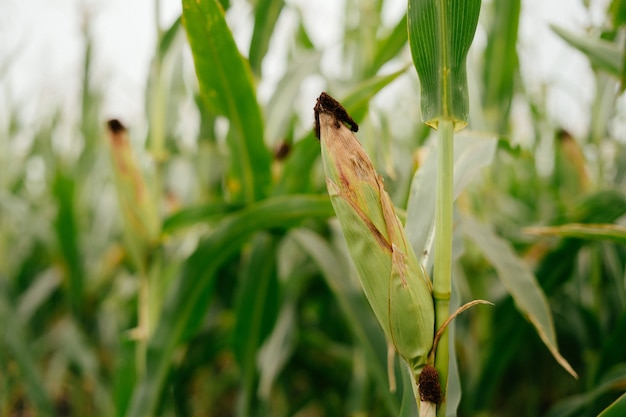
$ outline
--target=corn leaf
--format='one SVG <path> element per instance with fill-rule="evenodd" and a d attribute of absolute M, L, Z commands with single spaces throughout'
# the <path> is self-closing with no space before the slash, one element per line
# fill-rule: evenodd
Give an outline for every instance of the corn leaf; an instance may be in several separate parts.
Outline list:
<path fill-rule="evenodd" d="M 481 4 L 481 0 L 409 0 L 408 11 L 408 22 L 409 42 L 415 67 L 420 78 L 422 119 L 428 125 L 436 129 L 440 120 L 452 121 L 457 131 L 467 124 L 469 109 L 469 102 L 466 67 L 466 59 L 477 25 Z"/>
<path fill-rule="evenodd" d="M 255 12 L 255 23 L 250 46 L 249 55 L 250 67 L 255 75 L 260 76 L 262 71 L 262 62 L 268 50 L 270 42 L 271 36 L 274 31 L 275 26 L 284 5 L 284 0 L 259 0 L 257 4 Z"/>
<path fill-rule="evenodd" d="M 376 74 L 381 67 L 396 56 L 403 49 L 407 42 L 407 18 L 405 13 L 390 33 L 384 38 L 377 42 L 373 60 L 365 72 L 366 76 L 370 77 Z"/>
<path fill-rule="evenodd" d="M 376 386 L 385 388 L 377 391 L 382 395 L 390 415 L 398 415 L 399 405 L 398 399 L 386 388 L 389 383 L 387 378 L 386 363 L 387 346 L 385 340 L 384 335 L 374 319 L 360 288 L 354 285 L 354 281 L 347 279 L 351 271 L 338 255 L 336 249 L 318 235 L 306 229 L 295 229 L 290 235 L 311 257 L 321 270 L 330 289 L 334 293 L 352 332 L 367 360 L 369 373 L 376 382 Z"/>
<path fill-rule="evenodd" d="M 554 32 L 572 46 L 587 56 L 591 63 L 606 71 L 612 75 L 621 78 L 623 69 L 623 53 L 620 49 L 617 44 L 604 40 L 590 37 L 589 35 L 578 35 L 557 26 L 550 26 Z"/>
<path fill-rule="evenodd" d="M 552 315 L 546 297 L 533 274 L 520 258 L 516 255 L 510 243 L 498 237 L 487 227 L 483 226 L 469 218 L 464 218 L 462 224 L 462 230 L 465 236 L 474 242 L 484 255 L 494 267 L 500 280 L 512 297 L 518 309 L 533 325 L 541 339 L 558 363 L 573 376 L 577 377 L 576 373 L 566 360 L 559 352 L 557 345 L 556 337 Z"/>
<path fill-rule="evenodd" d="M 224 218 L 217 224 L 212 234 L 201 243 L 182 268 L 182 272 L 170 290 L 166 299 L 156 328 L 148 344 L 146 373 L 135 388 L 128 415 L 132 417 L 141 417 L 154 414 L 169 370 L 174 349 L 183 339 L 185 335 L 193 334 L 203 318 L 212 296 L 216 270 L 232 255 L 257 231 L 272 228 L 287 228 L 307 218 L 320 218 L 325 219 L 333 215 L 332 207 L 327 197 L 305 196 L 292 196 L 280 197 L 265 200 Z"/>
<path fill-rule="evenodd" d="M 36 408 L 39 415 L 44 416 L 51 416 L 56 415 L 53 404 L 46 391 L 43 378 L 39 370 L 38 358 L 32 350 L 32 342 L 27 335 L 25 325 L 15 311 L 6 295 L 5 287 L 3 284 L 0 288 L 0 319 L 3 324 L 0 330 L 0 347 L 3 352 L 0 363 L 3 367 L 3 373 L 7 372 L 12 361 L 15 361 L 26 397 Z M 3 354 L 8 352 L 8 358 Z"/>
<path fill-rule="evenodd" d="M 615 401 L 600 414 L 599 413 L 598 417 L 620 417 L 626 415 L 626 393 L 624 393 Z"/>
<path fill-rule="evenodd" d="M 251 72 L 247 63 L 240 54 L 225 20 L 223 11 L 217 0 L 183 0 L 183 22 L 187 33 L 193 56 L 201 94 L 205 103 L 210 111 L 228 118 L 230 122 L 228 141 L 231 154 L 231 174 L 228 183 L 235 200 L 240 200 L 248 203 L 260 199 L 267 191 L 270 181 L 270 154 L 264 143 L 262 116 L 256 98 Z"/>
<path fill-rule="evenodd" d="M 242 371 L 241 397 L 239 401 L 239 415 L 244 416 L 250 415 L 255 394 L 255 388 L 257 377 L 257 357 L 259 348 L 274 326 L 277 316 L 280 303 L 279 285 L 277 275 L 277 259 L 276 252 L 279 240 L 275 237 L 265 233 L 261 233 L 253 238 L 251 250 L 245 261 L 239 278 L 237 303 L 235 309 L 236 322 L 233 331 L 233 351 Z"/>
<path fill-rule="evenodd" d="M 495 130 L 500 133 L 506 132 L 509 111 L 513 97 L 515 80 L 519 70 L 517 50 L 516 48 L 521 5 L 521 0 L 510 0 L 508 1 L 497 1 L 493 3 L 494 14 L 488 36 L 487 47 L 485 51 L 483 78 L 485 89 L 483 96 L 483 109 L 487 123 L 487 129 L 491 131 Z"/>
<path fill-rule="evenodd" d="M 596 240 L 609 241 L 614 243 L 626 245 L 626 227 L 613 224 L 569 224 L 565 225 L 552 227 L 538 227 L 528 228 L 524 230 L 526 233 L 543 236 L 553 236 L 570 237 L 588 240 Z"/>
<path fill-rule="evenodd" d="M 354 120 L 358 122 L 364 118 L 367 113 L 371 99 L 381 90 L 392 82 L 405 72 L 407 69 L 401 69 L 390 74 L 368 78 L 368 79 L 360 83 L 351 90 L 342 101 L 342 103 Z"/>
<path fill-rule="evenodd" d="M 63 258 L 66 269 L 66 276 L 67 281 L 65 287 L 67 293 L 69 304 L 77 320 L 84 319 L 82 307 L 84 300 L 83 286 L 84 270 L 81 253 L 78 240 L 79 234 L 79 228 L 76 219 L 76 200 L 75 193 L 76 183 L 74 178 L 61 171 L 57 171 L 52 188 L 55 197 L 59 208 L 57 214 L 54 224 L 56 235 Z"/>

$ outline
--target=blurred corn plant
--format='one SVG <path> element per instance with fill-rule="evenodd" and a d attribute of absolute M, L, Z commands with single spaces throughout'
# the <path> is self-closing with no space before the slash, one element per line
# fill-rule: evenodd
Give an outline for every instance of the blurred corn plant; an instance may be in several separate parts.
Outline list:
<path fill-rule="evenodd" d="M 206 416 L 321 415 L 415 416 L 414 382 L 401 363 L 388 356 L 386 337 L 364 295 L 326 190 L 319 145 L 312 132 L 314 98 L 324 89 L 337 97 L 360 128 L 359 139 L 381 177 L 419 263 L 432 276 L 438 141 L 419 120 L 428 84 L 413 72 L 406 25 L 415 24 L 417 4 L 390 18 L 384 0 L 345 0 L 337 45 L 323 47 L 310 30 L 312 18 L 300 4 L 278 0 L 239 1 L 184 0 L 182 16 L 166 28 L 156 27 L 158 39 L 146 89 L 147 128 L 107 122 L 100 106 L 107 86 L 93 83 L 91 26 L 85 24 L 81 112 L 70 125 L 62 109 L 43 112 L 35 125 L 25 124 L 17 104 L 3 119 L 0 141 L 0 415 Z M 626 166 L 623 137 L 624 1 L 615 0 L 608 6 L 606 23 L 581 34 L 553 28 L 558 35 L 588 58 L 596 78 L 595 98 L 588 108 L 591 126 L 586 136 L 573 136 L 558 125 L 547 110 L 547 91 L 525 85 L 516 45 L 522 1 L 483 2 L 477 24 L 486 41 L 469 51 L 468 64 L 468 130 L 454 135 L 452 198 L 456 198 L 451 249 L 451 307 L 479 298 L 496 303 L 495 307 L 471 309 L 451 324 L 446 415 L 597 416 L 624 415 L 626 310 L 624 230 Z M 242 7 L 250 13 L 241 20 L 252 28 L 248 44 L 230 30 Z M 282 55 L 285 65 L 279 80 L 267 83 L 274 54 Z M 519 124 L 529 124 L 532 140 L 525 144 L 518 141 Z M 301 115 L 298 107 L 311 84 L 317 88 Z M 571 378 L 559 364 L 570 363 L 580 378 Z M 396 390 L 391 393 L 389 375 L 396 377 Z M 190 47 L 194 66 L 185 58 Z"/>

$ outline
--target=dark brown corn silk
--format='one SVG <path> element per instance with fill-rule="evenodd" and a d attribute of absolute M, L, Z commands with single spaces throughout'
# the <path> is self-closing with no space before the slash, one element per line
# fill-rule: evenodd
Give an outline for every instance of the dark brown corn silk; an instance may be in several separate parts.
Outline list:
<path fill-rule="evenodd" d="M 418 387 L 421 401 L 431 402 L 439 405 L 442 400 L 442 395 L 438 372 L 432 365 L 425 365 L 420 374 L 418 383 Z"/>
<path fill-rule="evenodd" d="M 349 126 L 350 130 L 354 132 L 358 132 L 358 125 L 351 117 L 340 103 L 325 92 L 322 92 L 318 98 L 314 108 L 315 118 L 314 130 L 317 138 L 320 139 L 320 128 L 319 113 L 325 113 L 333 116 L 336 122 L 336 128 L 340 127 L 340 123 L 342 122 Z"/>

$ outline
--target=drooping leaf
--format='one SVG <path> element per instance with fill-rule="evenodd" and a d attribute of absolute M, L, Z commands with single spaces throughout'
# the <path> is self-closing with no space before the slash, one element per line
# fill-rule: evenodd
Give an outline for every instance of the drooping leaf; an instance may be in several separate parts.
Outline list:
<path fill-rule="evenodd" d="M 270 180 L 270 154 L 264 142 L 264 131 L 260 109 L 257 102 L 252 75 L 248 64 L 239 53 L 231 32 L 226 23 L 223 11 L 217 0 L 183 0 L 183 21 L 192 51 L 201 94 L 210 111 L 228 118 L 230 122 L 228 143 L 231 154 L 231 175 L 228 182 L 229 190 L 234 196 L 235 201 L 240 200 L 248 203 L 259 199 L 267 193 Z"/>
<path fill-rule="evenodd" d="M 420 78 L 422 119 L 428 125 L 436 129 L 440 120 L 453 121 L 456 130 L 463 128 L 467 123 L 469 111 L 469 102 L 466 67 L 466 58 L 476 30 L 481 4 L 481 0 L 409 0 L 408 11 L 408 22 L 409 42 L 415 67 Z"/>
<path fill-rule="evenodd" d="M 464 235 L 475 244 L 494 267 L 500 280 L 512 297 L 518 309 L 532 324 L 543 342 L 560 365 L 572 375 L 577 377 L 576 373 L 569 364 L 566 359 L 561 356 L 558 349 L 552 314 L 547 300 L 535 277 L 524 262 L 515 254 L 509 242 L 498 237 L 488 228 L 469 218 L 464 218 L 461 224 Z"/>

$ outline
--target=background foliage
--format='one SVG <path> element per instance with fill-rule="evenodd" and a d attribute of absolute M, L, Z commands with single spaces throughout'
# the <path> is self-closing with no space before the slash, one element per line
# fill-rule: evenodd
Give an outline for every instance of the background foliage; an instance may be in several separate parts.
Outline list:
<path fill-rule="evenodd" d="M 397 392 L 388 392 L 386 344 L 358 285 L 326 194 L 319 158 L 319 145 L 311 133 L 312 112 L 301 116 L 292 105 L 312 78 L 339 99 L 362 127 L 359 136 L 377 166 L 397 207 L 406 208 L 410 193 L 428 193 L 431 138 L 419 118 L 419 86 L 409 59 L 405 16 L 389 25 L 382 18 L 383 0 L 348 0 L 340 53 L 319 50 L 309 36 L 305 18 L 296 7 L 279 0 L 253 0 L 254 24 L 249 48 L 238 50 L 228 24 L 229 0 L 183 1 L 183 17 L 161 32 L 146 88 L 147 133 L 130 126 L 128 134 L 110 135 L 101 110 L 104 86 L 91 83 L 92 40 L 86 30 L 81 113 L 75 126 L 63 126 L 61 109 L 26 126 L 17 107 L 6 117 L 0 139 L 0 415 L 338 416 L 343 415 L 393 416 L 413 413 L 405 374 L 396 360 Z M 595 97 L 587 110 L 591 121 L 589 132 L 575 138 L 548 115 L 546 91 L 527 88 L 521 75 L 516 45 L 521 1 L 483 2 L 479 27 L 485 39 L 473 48 L 469 60 L 472 136 L 498 137 L 496 150 L 482 162 L 477 155 L 469 159 L 482 174 L 458 196 L 454 296 L 460 303 L 482 297 L 497 306 L 473 309 L 456 320 L 455 343 L 462 394 L 457 415 L 596 416 L 626 390 L 626 254 L 623 225 L 626 208 L 626 141 L 614 126 L 623 118 L 625 3 L 619 0 L 608 3 L 605 23 L 580 35 L 553 28 L 568 44 L 586 54 L 596 79 Z M 580 376 L 576 381 L 561 368 L 505 290 L 499 252 L 484 249 L 495 241 L 534 275 L 549 302 L 560 351 Z M 264 59 L 272 49 L 278 18 L 287 11 L 300 17 L 287 41 L 285 73 L 264 103 L 258 99 L 257 88 L 267 70 Z M 383 106 L 371 104 L 380 90 L 395 83 L 397 98 Z M 417 222 L 421 201 L 408 206 L 408 218 Z M 191 141 L 187 136 L 190 112 L 198 124 Z M 607 413 L 624 414 L 623 399 Z M 184 59 L 191 46 L 194 66 Z M 522 126 L 531 136 L 520 142 Z M 336 59 L 333 72 L 324 63 Z"/>

